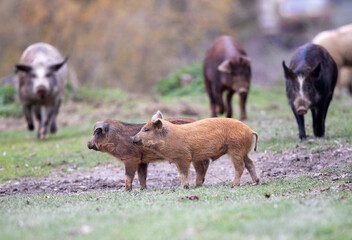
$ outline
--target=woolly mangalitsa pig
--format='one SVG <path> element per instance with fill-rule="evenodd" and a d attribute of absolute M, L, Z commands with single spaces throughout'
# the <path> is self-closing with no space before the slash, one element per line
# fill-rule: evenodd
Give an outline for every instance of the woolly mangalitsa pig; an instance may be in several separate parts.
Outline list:
<path fill-rule="evenodd" d="M 19 63 L 15 65 L 15 71 L 18 77 L 18 92 L 23 111 L 29 130 L 34 130 L 34 124 L 32 114 L 32 110 L 39 123 L 37 137 L 41 139 L 46 139 L 48 136 L 48 129 L 50 126 L 50 133 L 55 133 L 57 130 L 56 119 L 63 98 L 68 70 L 66 64 L 68 57 L 63 58 L 56 48 L 46 43 L 36 43 L 29 46 L 23 53 Z"/>
<path fill-rule="evenodd" d="M 334 60 L 337 66 L 339 73 L 338 79 L 336 84 L 335 95 L 339 97 L 343 88 L 346 87 L 351 96 L 352 94 L 352 38 L 352 24 L 348 24 L 335 29 L 323 31 L 318 34 L 313 38 L 312 43 L 320 45 L 326 49 Z"/>

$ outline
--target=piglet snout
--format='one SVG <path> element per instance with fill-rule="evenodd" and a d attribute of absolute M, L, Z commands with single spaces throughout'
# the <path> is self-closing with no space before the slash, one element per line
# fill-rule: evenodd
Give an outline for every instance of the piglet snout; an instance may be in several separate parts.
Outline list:
<path fill-rule="evenodd" d="M 92 149 L 96 151 L 98 150 L 95 145 L 96 144 L 92 144 L 89 140 L 87 143 L 87 145 L 88 149 Z"/>
<path fill-rule="evenodd" d="M 131 136 L 131 141 L 132 139 L 133 144 L 140 145 L 141 145 L 142 142 L 141 141 L 138 137 L 134 136 Z"/>

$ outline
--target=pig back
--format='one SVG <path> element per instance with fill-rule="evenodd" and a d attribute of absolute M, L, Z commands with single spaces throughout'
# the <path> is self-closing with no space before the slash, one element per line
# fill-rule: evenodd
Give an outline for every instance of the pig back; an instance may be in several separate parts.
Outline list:
<path fill-rule="evenodd" d="M 333 30 L 324 31 L 320 33 L 315 37 L 313 38 L 312 43 L 314 43 L 323 46 L 330 54 L 335 61 L 338 67 L 345 66 L 352 66 L 352 23 Z"/>

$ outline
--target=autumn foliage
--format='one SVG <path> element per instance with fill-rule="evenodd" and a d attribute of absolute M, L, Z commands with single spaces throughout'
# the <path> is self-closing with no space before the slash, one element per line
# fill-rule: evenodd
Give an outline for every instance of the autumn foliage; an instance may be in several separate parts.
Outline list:
<path fill-rule="evenodd" d="M 216 1 L 210 0 L 199 1 L 195 0 L 145 0 L 141 1 L 107 0 L 92 1 L 88 0 L 10 0 L 1 0 L 0 19 L 2 23 L 0 27 L 1 57 L 0 76 L 12 73 L 14 64 L 18 62 L 21 54 L 26 47 L 32 43 L 41 41 L 49 43 L 55 46 L 65 55 L 70 55 L 70 63 L 76 71 L 78 78 L 83 86 L 119 87 L 141 91 L 150 87 L 161 78 L 166 76 L 177 68 L 202 60 L 205 51 L 214 38 L 222 34 L 236 36 L 236 15 L 241 16 L 241 1 L 231 0 Z"/>

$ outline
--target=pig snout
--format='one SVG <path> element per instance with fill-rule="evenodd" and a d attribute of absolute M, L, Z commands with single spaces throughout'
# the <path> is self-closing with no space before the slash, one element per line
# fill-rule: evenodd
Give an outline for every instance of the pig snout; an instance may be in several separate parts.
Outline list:
<path fill-rule="evenodd" d="M 44 86 L 38 86 L 36 89 L 36 94 L 41 98 L 45 98 L 47 94 L 47 92 L 48 92 L 46 87 Z"/>
<path fill-rule="evenodd" d="M 310 105 L 310 101 L 308 99 L 304 98 L 298 98 L 294 103 L 296 111 L 298 115 L 302 115 L 306 114 L 308 110 Z"/>
<path fill-rule="evenodd" d="M 137 136 L 131 136 L 131 141 L 132 139 L 133 144 L 140 145 L 142 145 L 142 143 L 141 139 Z"/>
<path fill-rule="evenodd" d="M 305 107 L 301 106 L 297 109 L 297 113 L 300 115 L 303 115 L 307 113 L 307 109 Z"/>
<path fill-rule="evenodd" d="M 98 150 L 95 144 L 93 144 L 89 141 L 88 140 L 87 145 L 88 149 L 94 149 L 92 150 L 98 151 Z"/>
<path fill-rule="evenodd" d="M 243 93 L 247 93 L 248 91 L 248 89 L 243 87 L 241 88 L 239 88 L 238 92 L 239 94 Z"/>

